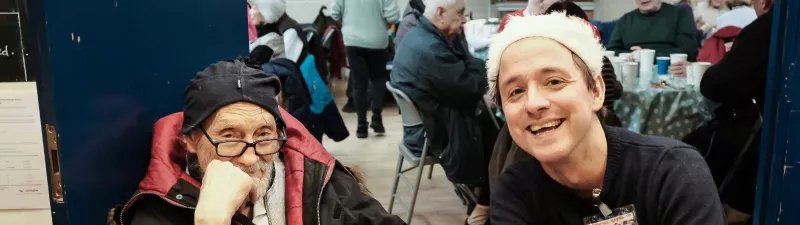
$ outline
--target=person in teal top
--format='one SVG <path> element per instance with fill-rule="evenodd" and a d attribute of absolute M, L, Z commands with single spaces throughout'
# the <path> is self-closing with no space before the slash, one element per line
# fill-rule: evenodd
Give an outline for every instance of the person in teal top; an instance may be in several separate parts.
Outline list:
<path fill-rule="evenodd" d="M 342 20 L 342 31 L 346 53 L 350 70 L 350 76 L 348 86 L 348 94 L 352 94 L 358 121 L 356 133 L 356 138 L 368 138 L 368 128 L 372 128 L 380 136 L 386 132 L 382 122 L 382 115 L 383 100 L 386 93 L 385 83 L 388 79 L 388 74 L 386 70 L 386 65 L 390 58 L 387 48 L 390 40 L 389 31 L 391 24 L 395 24 L 401 16 L 395 0 L 333 0 L 331 6 L 331 17 L 335 20 Z M 367 108 L 372 108 L 372 117 L 371 122 L 367 122 Z"/>
<path fill-rule="evenodd" d="M 618 53 L 633 52 L 643 49 L 652 49 L 656 51 L 656 56 L 668 56 L 673 53 L 684 53 L 688 54 L 689 61 L 694 61 L 697 55 L 698 51 L 697 41 L 695 37 L 697 31 L 693 22 L 693 15 L 689 14 L 685 9 L 665 3 L 660 0 L 634 0 L 639 8 L 624 15 L 618 20 L 607 49 Z"/>

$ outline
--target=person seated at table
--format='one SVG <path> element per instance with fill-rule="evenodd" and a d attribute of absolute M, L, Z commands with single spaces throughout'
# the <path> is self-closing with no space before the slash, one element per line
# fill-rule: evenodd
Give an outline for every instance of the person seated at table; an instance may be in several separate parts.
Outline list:
<path fill-rule="evenodd" d="M 744 28 L 729 51 L 718 64 L 709 67 L 704 74 L 700 84 L 700 92 L 707 98 L 722 105 L 714 113 L 716 122 L 700 128 L 685 138 L 685 142 L 694 146 L 704 152 L 710 152 L 706 160 L 719 187 L 733 168 L 736 172 L 724 186 L 721 193 L 722 200 L 726 205 L 729 221 L 748 221 L 753 213 L 758 162 L 758 151 L 760 144 L 760 130 L 754 134 L 751 131 L 763 109 L 769 57 L 772 23 L 772 0 L 753 0 L 753 5 L 759 16 L 755 21 Z M 685 74 L 687 62 L 671 66 L 671 71 L 675 74 Z M 741 149 L 747 148 L 738 167 L 733 165 Z M 754 139 L 746 146 L 749 135 L 754 135 Z M 714 145 L 708 146 L 712 140 Z M 716 135 L 710 134 L 716 131 Z"/>
<path fill-rule="evenodd" d="M 634 0 L 638 8 L 623 15 L 618 21 L 608 45 L 608 50 L 614 51 L 618 53 L 634 52 L 635 54 L 642 49 L 651 49 L 656 51 L 656 56 L 668 56 L 673 53 L 683 53 L 688 54 L 689 61 L 694 61 L 698 51 L 698 41 L 695 37 L 697 33 L 697 29 L 692 21 L 692 16 L 687 14 L 687 11 L 679 7 L 664 3 L 660 0 Z"/>
<path fill-rule="evenodd" d="M 486 176 L 493 141 L 496 137 L 497 131 L 492 120 L 492 112 L 487 111 L 483 101 L 486 88 L 485 65 L 484 61 L 471 56 L 461 30 L 465 8 L 465 0 L 427 0 L 423 17 L 419 17 L 419 24 L 410 30 L 398 47 L 391 76 L 391 85 L 408 95 L 420 111 L 422 118 L 423 126 L 415 128 L 420 132 L 405 133 L 406 139 L 416 139 L 418 143 L 424 143 L 426 133 L 432 153 L 438 158 L 441 154 L 440 162 L 449 180 L 455 183 L 475 185 L 479 186 L 481 191 L 477 204 L 466 224 L 484 224 L 488 219 L 489 188 Z"/>
<path fill-rule="evenodd" d="M 515 224 L 580 224 L 616 213 L 632 216 L 634 212 L 638 224 L 725 225 L 723 213 L 710 172 L 696 149 L 679 141 L 634 133 L 621 128 L 604 126 L 598 115 L 603 108 L 605 86 L 601 74 L 603 49 L 588 22 L 559 13 L 526 17 L 511 20 L 506 29 L 492 40 L 487 65 L 490 93 L 505 114 L 508 129 L 514 142 L 529 155 L 524 159 L 512 165 L 499 177 L 491 198 L 491 225 Z"/>
<path fill-rule="evenodd" d="M 271 225 L 280 224 L 406 224 L 400 218 L 385 211 L 379 202 L 364 192 L 361 181 L 331 155 L 304 127 L 301 123 L 277 105 L 275 95 L 281 87 L 276 73 L 300 73 L 294 64 L 286 59 L 277 59 L 267 64 L 266 71 L 254 68 L 239 60 L 218 62 L 199 72 L 186 89 L 184 111 L 167 116 L 156 123 L 151 162 L 144 179 L 140 182 L 138 191 L 126 205 L 115 210 L 118 224 L 148 225 L 169 224 L 227 225 L 232 224 Z"/>
<path fill-rule="evenodd" d="M 562 0 L 528 0 L 528 4 L 525 7 L 514 12 L 509 13 L 503 17 L 499 25 L 497 33 L 502 32 L 506 25 L 509 21 L 511 17 L 527 16 L 538 15 L 544 12 L 553 4 L 557 2 L 564 1 Z"/>
<path fill-rule="evenodd" d="M 707 4 L 698 4 L 694 11 L 694 17 L 697 28 L 701 30 L 705 34 L 709 34 L 707 33 L 716 27 L 716 23 L 719 17 L 726 12 L 730 11 L 726 4 L 726 0 L 709 0 Z"/>
<path fill-rule="evenodd" d="M 716 27 L 711 31 L 714 32 L 728 26 L 743 28 L 753 22 L 758 16 L 757 12 L 751 5 L 751 0 L 728 0 L 727 5 L 731 10 L 721 15 L 717 18 Z"/>
<path fill-rule="evenodd" d="M 491 159 L 489 165 L 489 174 L 490 184 L 494 185 L 496 178 L 510 165 L 524 158 L 526 153 L 520 149 L 511 139 L 507 125 L 502 127 L 494 144 Z M 621 121 L 614 111 L 614 103 L 621 98 L 623 91 L 623 86 L 617 79 L 613 66 L 607 57 L 603 56 L 603 63 L 601 72 L 606 88 L 604 101 L 603 105 L 606 110 L 605 116 L 603 116 L 602 122 L 606 125 L 620 127 L 622 126 Z M 577 4 L 567 1 L 552 4 L 544 14 L 559 12 L 564 12 L 569 16 L 573 16 L 588 21 L 588 17 L 582 9 Z M 596 37 L 600 40 L 600 35 L 596 28 L 597 27 L 593 27 Z"/>

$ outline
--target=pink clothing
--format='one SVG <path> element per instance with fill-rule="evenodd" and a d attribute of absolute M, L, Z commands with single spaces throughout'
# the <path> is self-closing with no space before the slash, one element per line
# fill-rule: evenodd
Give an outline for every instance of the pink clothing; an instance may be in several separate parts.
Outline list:
<path fill-rule="evenodd" d="M 255 41 L 253 40 L 257 39 L 257 32 L 255 27 L 252 22 L 252 17 L 251 17 L 249 12 L 251 8 L 248 4 L 247 22 L 248 20 L 248 29 L 249 41 Z"/>

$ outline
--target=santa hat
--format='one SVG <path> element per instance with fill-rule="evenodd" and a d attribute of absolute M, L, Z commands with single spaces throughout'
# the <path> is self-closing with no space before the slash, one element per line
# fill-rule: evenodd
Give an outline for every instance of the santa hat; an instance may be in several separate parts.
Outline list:
<path fill-rule="evenodd" d="M 588 67 L 592 75 L 597 75 L 601 73 L 603 62 L 604 49 L 600 41 L 596 28 L 589 22 L 577 17 L 568 16 L 563 12 L 555 12 L 545 15 L 528 16 L 522 17 L 513 16 L 509 18 L 509 22 L 503 31 L 492 38 L 488 53 L 487 68 L 487 75 L 489 86 L 489 93 L 493 99 L 496 99 L 497 91 L 497 82 L 499 70 L 500 57 L 508 46 L 522 39 L 532 37 L 543 37 L 548 38 L 560 43 L 581 58 Z M 549 57 L 547 56 L 530 56 L 533 57 Z"/>

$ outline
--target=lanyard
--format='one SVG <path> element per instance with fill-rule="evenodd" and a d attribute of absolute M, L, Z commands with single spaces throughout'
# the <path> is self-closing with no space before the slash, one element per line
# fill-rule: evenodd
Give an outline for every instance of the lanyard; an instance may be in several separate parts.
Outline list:
<path fill-rule="evenodd" d="M 592 199 L 592 203 L 596 206 L 604 217 L 605 217 L 609 216 L 612 212 L 612 211 L 606 204 L 601 201 L 599 197 L 601 193 L 602 189 L 596 188 L 592 190 L 592 195 L 593 195 Z"/>

